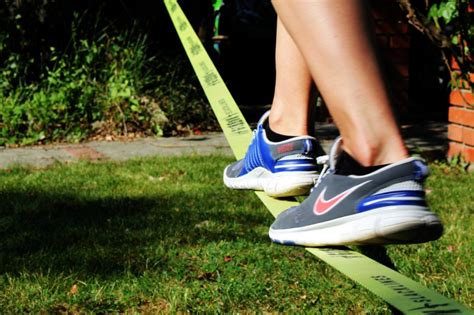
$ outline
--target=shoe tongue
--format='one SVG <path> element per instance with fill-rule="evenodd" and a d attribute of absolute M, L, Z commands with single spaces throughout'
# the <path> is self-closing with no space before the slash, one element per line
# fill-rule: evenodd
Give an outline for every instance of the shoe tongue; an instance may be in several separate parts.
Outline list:
<path fill-rule="evenodd" d="M 337 161 L 339 157 L 341 152 L 343 151 L 342 146 L 342 137 L 337 137 L 331 147 L 329 154 L 329 166 L 331 170 L 335 170 L 336 168 Z"/>

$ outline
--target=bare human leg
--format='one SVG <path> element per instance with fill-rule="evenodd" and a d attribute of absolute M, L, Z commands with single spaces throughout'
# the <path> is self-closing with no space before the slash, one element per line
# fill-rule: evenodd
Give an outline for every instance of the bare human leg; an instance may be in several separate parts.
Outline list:
<path fill-rule="evenodd" d="M 276 54 L 276 75 L 275 92 L 269 119 L 270 128 L 275 132 L 283 135 L 294 136 L 308 135 L 310 130 L 309 127 L 309 112 L 310 92 L 312 81 L 310 72 L 298 48 L 280 20 L 278 18 L 277 27 Z"/>
<path fill-rule="evenodd" d="M 369 30 L 363 1 L 353 0 L 274 0 L 273 2 L 279 17 L 300 50 L 321 93 L 341 132 L 344 150 L 361 164 L 369 167 L 361 174 L 343 171 L 339 164 L 343 159 L 340 139 L 336 141 L 329 154 L 329 170 L 320 176 L 307 199 L 297 206 L 288 209 L 280 214 L 270 228 L 269 235 L 274 242 L 293 245 L 316 246 L 359 244 L 383 244 L 420 243 L 437 239 L 442 235 L 443 227 L 437 215 L 429 210 L 422 184 L 428 174 L 427 167 L 421 159 L 409 158 L 390 108 L 390 102 L 377 60 Z"/>
<path fill-rule="evenodd" d="M 231 164 L 224 171 L 224 184 L 228 187 L 234 189 L 243 189 L 264 190 L 269 196 L 280 197 L 302 195 L 306 194 L 311 188 L 319 175 L 319 167 L 315 158 L 323 152 L 316 139 L 311 136 L 309 118 L 310 114 L 309 107 L 312 80 L 311 75 L 302 55 L 283 25 L 279 20 L 277 30 L 276 57 L 276 75 L 275 92 L 270 113 L 266 113 L 260 120 L 255 131 L 254 136 L 244 159 Z"/>
<path fill-rule="evenodd" d="M 300 50 L 320 91 L 323 96 L 344 140 L 344 149 L 360 163 L 365 166 L 379 165 L 396 162 L 407 157 L 407 152 L 392 113 L 386 87 L 380 70 L 367 20 L 364 1 L 354 0 L 320 0 L 316 1 L 302 0 L 289 1 L 285 0 L 274 0 L 273 3 L 279 17 Z"/>

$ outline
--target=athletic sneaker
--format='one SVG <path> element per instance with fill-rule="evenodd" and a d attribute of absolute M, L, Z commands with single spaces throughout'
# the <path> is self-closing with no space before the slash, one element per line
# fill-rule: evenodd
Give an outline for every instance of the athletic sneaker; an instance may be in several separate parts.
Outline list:
<path fill-rule="evenodd" d="M 266 136 L 264 125 L 269 115 L 269 110 L 262 117 L 258 123 L 257 128 L 254 132 L 253 139 L 244 158 L 227 166 L 223 176 L 224 182 L 227 187 L 235 189 L 241 189 L 264 190 L 269 196 L 278 197 L 294 196 L 307 194 L 315 182 L 318 177 L 320 167 L 317 163 L 316 156 L 324 152 L 315 138 L 310 136 L 304 136 L 294 137 L 288 140 L 277 142 L 271 142 Z"/>
<path fill-rule="evenodd" d="M 323 170 L 319 179 L 308 198 L 298 206 L 290 208 L 279 215 L 271 227 L 269 233 L 270 238 L 275 242 L 288 245 L 317 246 L 343 245 L 356 244 L 387 244 L 420 243 L 438 239 L 442 235 L 443 229 L 442 224 L 436 214 L 430 212 L 425 200 L 425 194 L 423 188 L 423 182 L 428 174 L 428 167 L 419 158 L 409 158 L 383 167 L 369 174 L 361 176 L 349 175 L 338 175 L 335 168 L 337 156 L 342 150 L 340 137 L 332 147 L 329 157 L 329 167 Z"/>

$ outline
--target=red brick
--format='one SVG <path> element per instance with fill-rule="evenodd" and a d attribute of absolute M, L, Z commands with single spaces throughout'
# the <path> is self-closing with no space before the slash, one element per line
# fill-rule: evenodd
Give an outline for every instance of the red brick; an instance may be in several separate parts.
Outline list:
<path fill-rule="evenodd" d="M 409 78 L 390 78 L 389 82 L 390 84 L 391 89 L 395 91 L 404 91 L 404 92 L 408 91 L 409 85 Z"/>
<path fill-rule="evenodd" d="M 460 106 L 470 106 L 468 105 L 474 106 L 474 96 L 472 92 L 468 90 L 453 90 L 450 94 L 449 100 L 450 104 Z"/>
<path fill-rule="evenodd" d="M 454 141 L 461 142 L 463 141 L 463 127 L 459 125 L 453 124 L 449 124 L 448 129 L 448 137 L 449 139 Z"/>
<path fill-rule="evenodd" d="M 452 81 L 457 81 L 452 83 L 455 88 L 462 89 L 470 90 L 472 86 L 474 89 L 474 73 L 469 73 L 467 77 L 468 78 L 461 78 L 460 71 L 461 70 L 456 70 L 454 71 L 453 72 L 453 76 Z"/>
<path fill-rule="evenodd" d="M 382 48 L 388 48 L 389 46 L 389 37 L 385 35 L 377 35 L 376 37 L 376 41 L 379 47 Z"/>
<path fill-rule="evenodd" d="M 474 162 L 474 147 L 470 146 L 464 146 L 464 147 L 461 154 L 464 158 L 466 162 Z"/>
<path fill-rule="evenodd" d="M 405 91 L 396 91 L 396 92 L 392 94 L 392 98 L 391 99 L 393 103 L 397 108 L 397 109 L 401 109 L 399 108 L 405 106 L 408 104 L 408 93 Z"/>
<path fill-rule="evenodd" d="M 464 145 L 460 143 L 452 142 L 450 142 L 449 145 L 448 154 L 447 152 L 448 157 L 453 157 L 462 153 Z"/>
<path fill-rule="evenodd" d="M 454 83 L 456 88 L 457 89 L 461 89 L 470 90 L 472 85 L 472 80 L 471 82 L 466 80 L 460 79 L 458 79 L 457 82 Z"/>
<path fill-rule="evenodd" d="M 472 146 L 462 144 L 453 142 L 449 143 L 448 157 L 453 157 L 459 155 L 463 157 L 465 161 L 470 163 L 474 162 L 474 147 Z"/>
<path fill-rule="evenodd" d="M 409 77 L 409 68 L 408 64 L 394 64 L 393 66 L 398 74 L 403 77 Z"/>
<path fill-rule="evenodd" d="M 463 108 L 451 106 L 449 109 L 449 121 L 452 122 L 460 124 L 465 126 L 474 127 L 474 110 L 469 109 L 467 108 Z"/>
<path fill-rule="evenodd" d="M 448 118 L 449 122 L 457 123 L 461 124 L 462 120 L 462 111 L 455 107 L 450 107 L 449 110 L 448 114 Z"/>
<path fill-rule="evenodd" d="M 386 49 L 382 51 L 383 58 L 389 60 L 394 63 L 408 64 L 409 62 L 409 50 L 407 49 L 403 49 L 397 48 L 399 49 Z"/>
<path fill-rule="evenodd" d="M 376 18 L 385 19 L 390 16 L 390 11 L 394 9 L 389 6 L 387 6 L 387 4 L 383 1 L 377 0 L 368 1 L 370 2 L 371 11 L 372 13 Z"/>
<path fill-rule="evenodd" d="M 472 109 L 466 109 L 468 108 L 464 109 L 463 122 L 463 123 L 465 126 L 474 127 L 474 108 Z"/>
<path fill-rule="evenodd" d="M 373 18 L 377 20 L 384 19 L 402 19 L 406 16 L 402 10 L 395 1 L 391 0 L 389 1 L 375 0 L 370 1 L 371 11 Z"/>
<path fill-rule="evenodd" d="M 391 20 L 385 19 L 383 20 L 379 20 L 375 22 L 375 30 L 376 34 L 406 34 L 408 31 L 408 23 L 407 23 L 402 20 Z"/>
<path fill-rule="evenodd" d="M 394 35 L 390 36 L 390 44 L 389 44 L 391 48 L 409 48 L 410 46 L 410 40 L 409 36 L 405 35 Z"/>
<path fill-rule="evenodd" d="M 451 66 L 452 70 L 459 70 L 460 68 L 455 58 L 453 58 L 455 57 L 451 58 Z"/>
<path fill-rule="evenodd" d="M 474 146 L 474 128 L 467 127 L 463 127 L 462 134 L 462 142 L 465 144 L 472 146 Z"/>

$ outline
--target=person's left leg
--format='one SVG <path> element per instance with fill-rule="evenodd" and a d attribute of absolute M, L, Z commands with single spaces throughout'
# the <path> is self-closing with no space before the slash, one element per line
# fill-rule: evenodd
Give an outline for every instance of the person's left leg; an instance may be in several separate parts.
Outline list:
<path fill-rule="evenodd" d="M 260 119 L 252 142 L 244 159 L 228 166 L 224 172 L 224 182 L 227 187 L 235 189 L 243 189 L 264 190 L 268 195 L 277 197 L 301 195 L 306 194 L 313 185 L 319 174 L 315 157 L 323 153 L 318 141 L 309 135 L 313 126 L 309 121 L 310 96 L 312 80 L 308 69 L 298 49 L 279 19 L 277 29 L 276 52 L 276 73 L 275 92 L 271 110 Z"/>
<path fill-rule="evenodd" d="M 277 25 L 276 52 L 275 51 L 276 73 L 275 91 L 269 118 L 269 123 L 271 130 L 279 134 L 290 136 L 310 135 L 310 128 L 313 128 L 309 121 L 310 92 L 312 81 L 311 75 L 302 55 L 291 37 L 282 23 L 278 18 Z"/>

